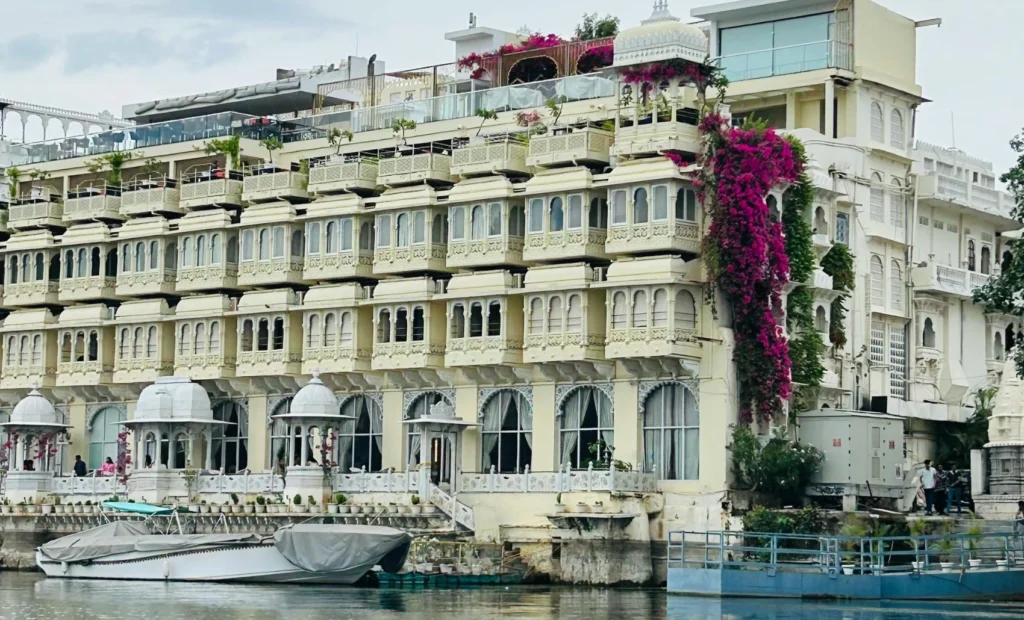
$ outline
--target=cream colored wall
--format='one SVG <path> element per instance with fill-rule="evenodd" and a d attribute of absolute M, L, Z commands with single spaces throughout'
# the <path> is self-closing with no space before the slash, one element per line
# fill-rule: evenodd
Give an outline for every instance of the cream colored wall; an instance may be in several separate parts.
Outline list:
<path fill-rule="evenodd" d="M 248 467 L 254 471 L 259 471 L 264 468 L 269 461 L 269 441 L 268 428 L 266 422 L 267 418 L 268 398 L 266 394 L 252 394 L 247 397 L 248 405 Z"/>
<path fill-rule="evenodd" d="M 384 390 L 383 395 L 383 434 L 382 443 L 383 447 L 382 464 L 384 468 L 393 468 L 400 471 L 405 470 L 406 462 L 408 457 L 405 453 L 405 430 L 402 422 L 403 412 L 403 393 L 399 390 Z"/>
<path fill-rule="evenodd" d="M 870 0 L 854 0 L 854 58 L 858 75 L 864 79 L 880 83 L 903 91 L 920 95 L 920 88 L 916 84 L 916 27 L 914 21 L 896 13 Z"/>

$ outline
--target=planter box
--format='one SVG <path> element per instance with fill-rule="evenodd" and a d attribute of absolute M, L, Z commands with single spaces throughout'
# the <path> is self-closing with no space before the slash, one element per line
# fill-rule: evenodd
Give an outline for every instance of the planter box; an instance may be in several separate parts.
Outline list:
<path fill-rule="evenodd" d="M 367 193 L 372 192 L 376 189 L 379 170 L 378 163 L 374 161 L 359 160 L 346 162 L 343 158 L 310 169 L 308 187 L 309 192 L 316 194 L 329 194 L 341 192 Z"/>
<path fill-rule="evenodd" d="M 450 167 L 451 159 L 449 155 L 434 153 L 419 153 L 406 155 L 380 160 L 379 164 L 377 181 L 379 185 L 390 186 L 397 186 L 427 182 L 448 183 L 452 182 Z"/>
<path fill-rule="evenodd" d="M 540 167 L 582 164 L 608 164 L 610 160 L 610 148 L 614 140 L 614 132 L 590 127 L 574 128 L 531 138 L 526 165 Z"/>
<path fill-rule="evenodd" d="M 480 139 L 455 150 L 452 158 L 450 171 L 452 175 L 466 177 L 491 174 L 500 174 L 521 176 L 528 174 L 528 167 L 526 163 L 527 145 L 510 137 L 502 136 L 497 139 Z"/>

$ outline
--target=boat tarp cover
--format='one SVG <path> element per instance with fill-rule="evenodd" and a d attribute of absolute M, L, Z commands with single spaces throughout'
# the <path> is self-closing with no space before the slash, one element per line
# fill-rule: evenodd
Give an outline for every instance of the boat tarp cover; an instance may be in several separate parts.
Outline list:
<path fill-rule="evenodd" d="M 153 535 L 143 522 L 115 521 L 98 527 L 50 541 L 39 548 L 41 554 L 52 561 L 65 562 L 86 562 L 120 554 L 135 553 L 146 555 L 156 555 L 186 551 L 211 550 L 220 547 L 259 544 L 262 538 L 254 534 Z"/>
<path fill-rule="evenodd" d="M 404 564 L 413 537 L 406 532 L 389 527 L 333 524 L 299 524 L 279 529 L 274 535 L 275 544 L 280 553 L 290 562 L 296 566 L 310 572 L 346 571 L 361 567 L 368 571 L 378 564 L 387 572 L 398 572 Z"/>
<path fill-rule="evenodd" d="M 117 511 L 145 515 L 169 515 L 175 511 L 169 508 L 140 503 L 126 502 L 111 502 L 107 501 L 102 503 L 103 508 Z"/>

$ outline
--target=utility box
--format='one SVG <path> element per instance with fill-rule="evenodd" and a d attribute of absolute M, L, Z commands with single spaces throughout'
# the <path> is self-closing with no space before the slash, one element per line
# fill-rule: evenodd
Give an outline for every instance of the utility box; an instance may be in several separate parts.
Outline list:
<path fill-rule="evenodd" d="M 814 446 L 823 452 L 825 458 L 807 490 L 808 495 L 823 497 L 842 497 L 844 510 L 856 510 L 857 498 L 883 498 L 897 500 L 902 499 L 905 480 L 903 449 L 904 433 L 903 417 L 888 414 L 825 408 L 799 413 L 798 420 L 800 441 Z"/>

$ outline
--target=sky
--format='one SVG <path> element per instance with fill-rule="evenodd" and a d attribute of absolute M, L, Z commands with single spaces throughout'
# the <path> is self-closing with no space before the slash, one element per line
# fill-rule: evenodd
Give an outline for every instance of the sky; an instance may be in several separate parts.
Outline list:
<path fill-rule="evenodd" d="M 0 12 L 6 25 L 0 32 L 0 97 L 89 112 L 108 110 L 119 115 L 124 104 L 204 92 L 273 80 L 276 68 L 304 69 L 337 62 L 348 55 L 378 55 L 389 71 L 454 61 L 454 43 L 444 40 L 444 32 L 466 28 L 469 12 L 476 12 L 479 25 L 516 32 L 524 26 L 533 31 L 570 36 L 583 11 L 617 15 L 625 29 L 649 16 L 651 1 L 589 0 L 584 3 L 543 0 L 518 0 L 497 3 L 474 0 L 443 0 L 429 3 L 416 0 L 91 0 L 0 0 Z M 942 17 L 943 26 L 918 29 L 918 81 L 930 102 L 923 105 L 918 117 L 917 138 L 945 146 L 955 145 L 965 152 L 994 162 L 998 174 L 1016 161 L 1007 143 L 1024 126 L 1024 117 L 1013 102 L 1024 96 L 1024 86 L 1012 76 L 1024 65 L 1024 44 L 1020 43 L 1019 25 L 1024 22 L 1024 0 L 877 0 L 883 5 L 915 20 Z M 670 11 L 686 20 L 692 7 L 711 4 L 713 0 L 670 0 Z M 30 127 L 27 140 L 42 139 L 40 126 Z"/>

